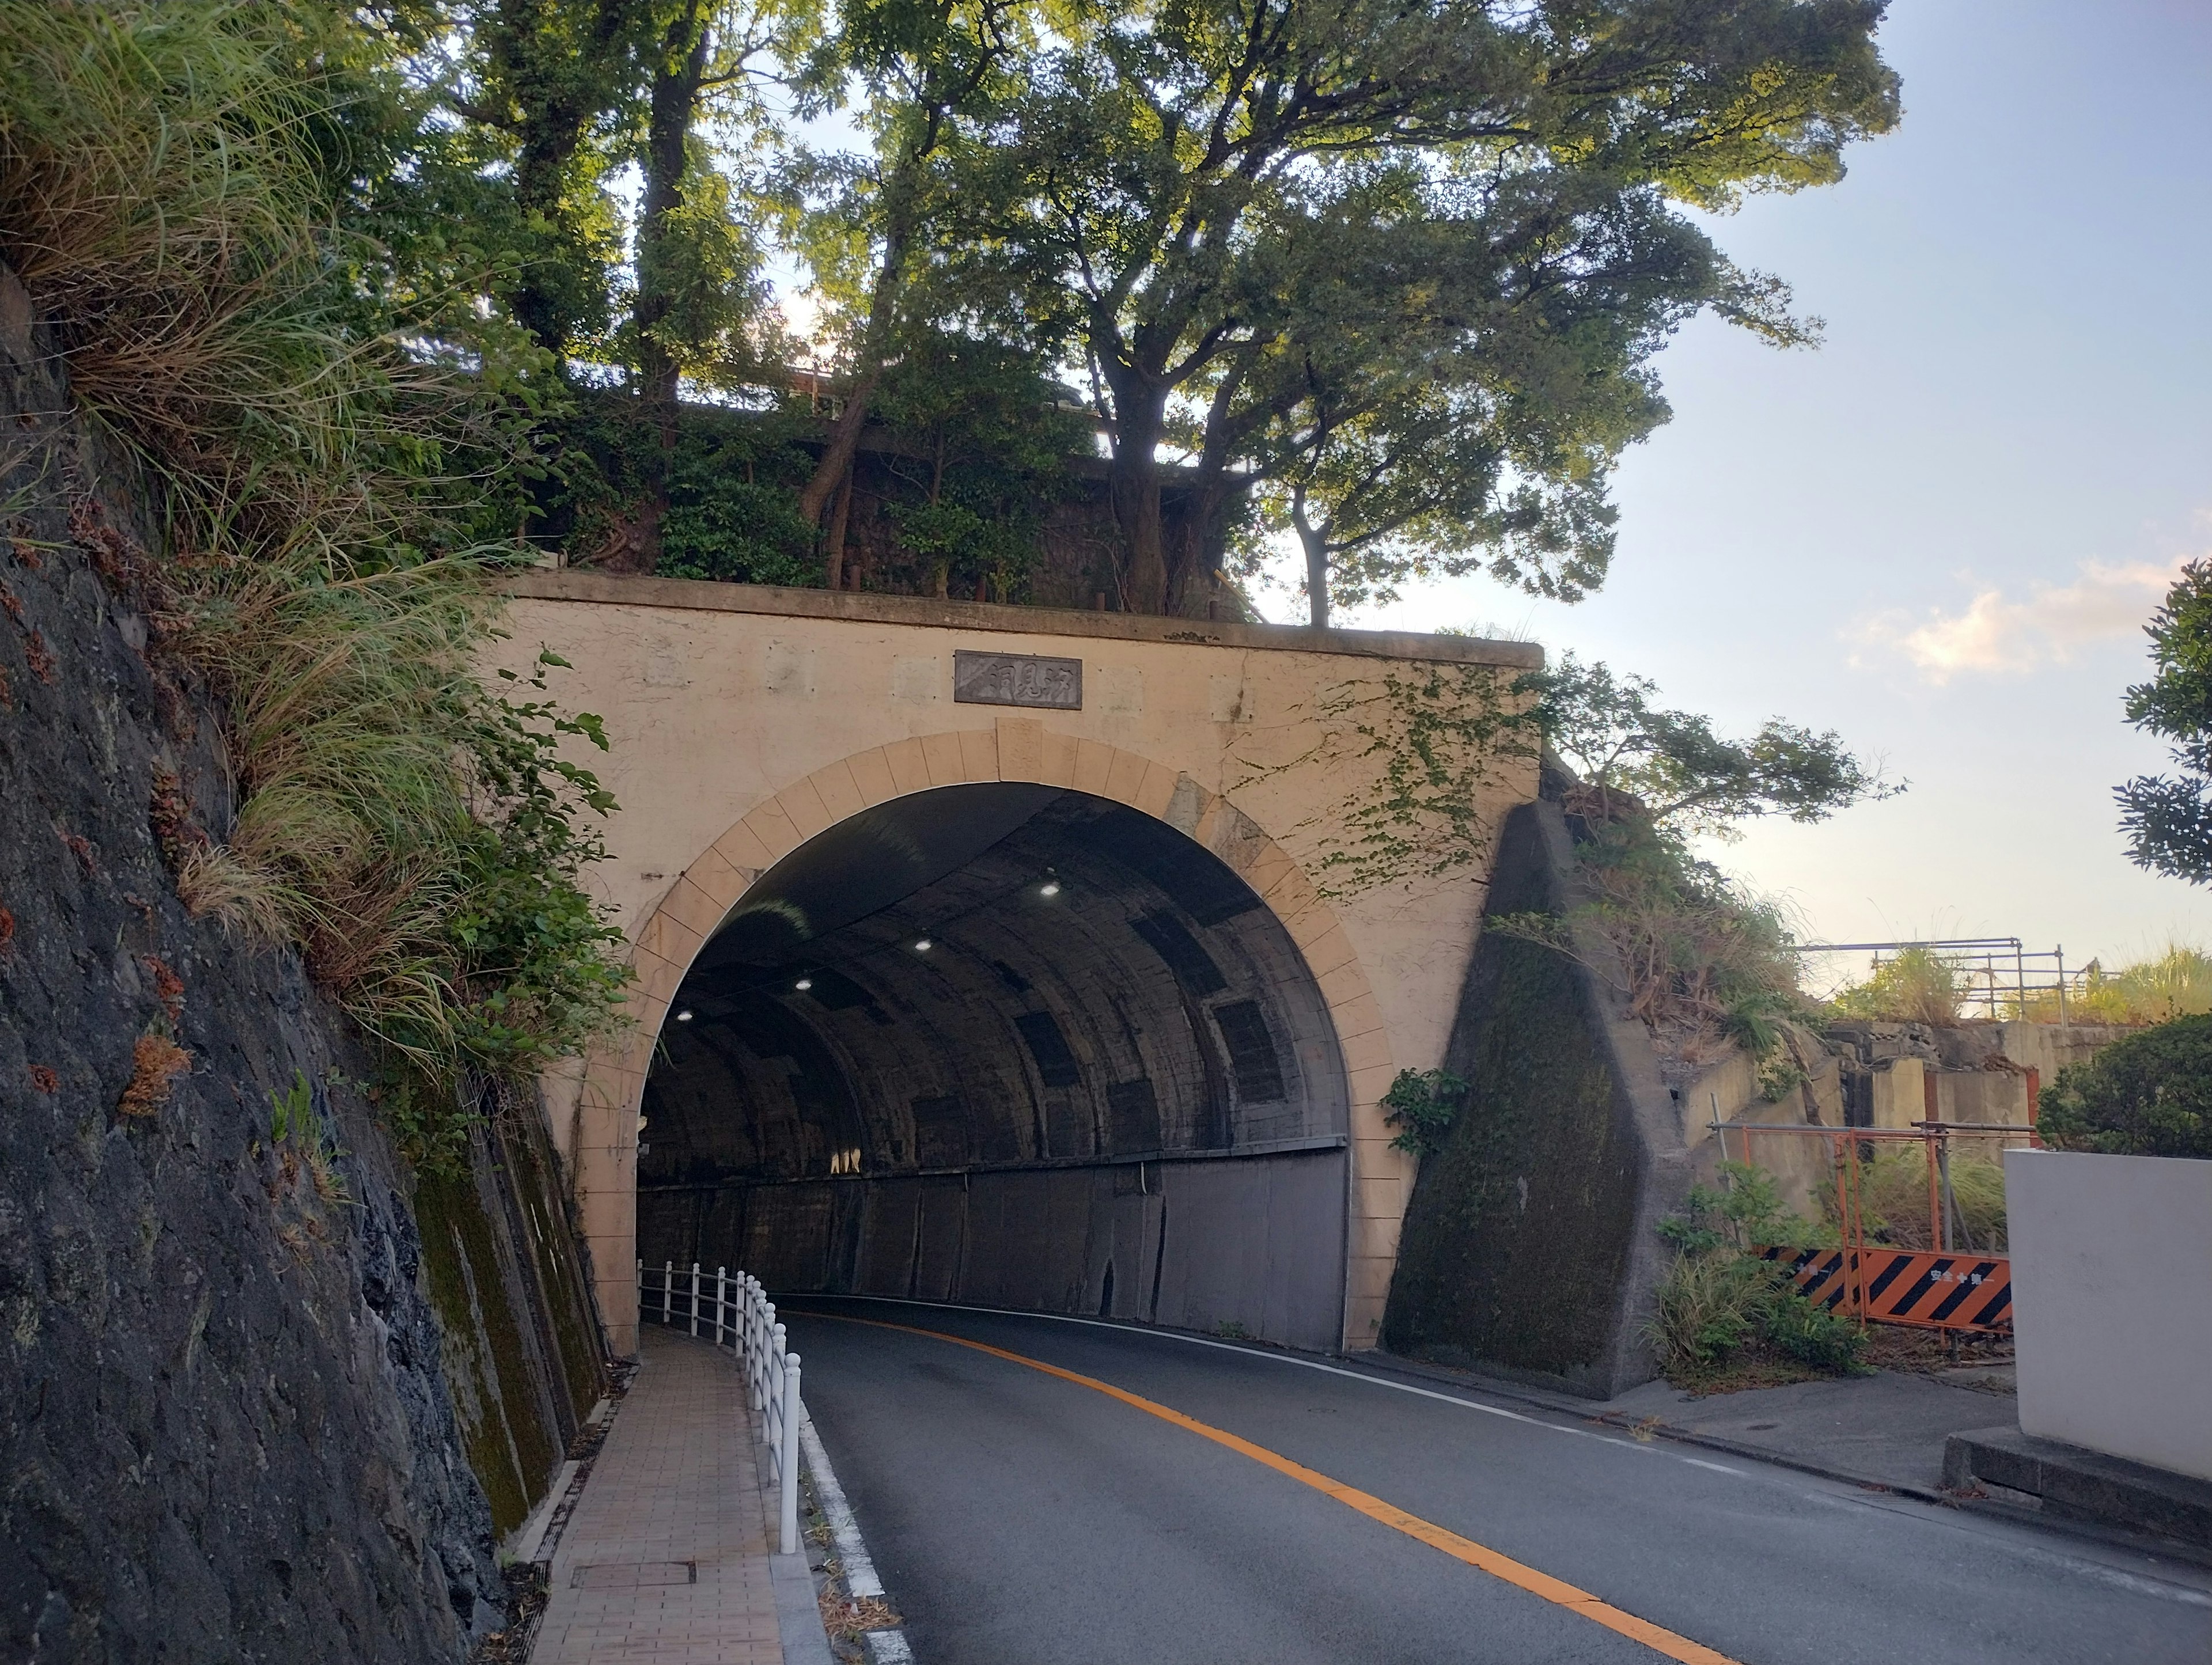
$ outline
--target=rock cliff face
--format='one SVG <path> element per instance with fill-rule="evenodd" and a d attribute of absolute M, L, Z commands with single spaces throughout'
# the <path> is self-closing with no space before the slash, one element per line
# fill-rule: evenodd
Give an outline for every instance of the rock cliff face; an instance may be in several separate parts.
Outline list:
<path fill-rule="evenodd" d="M 219 732 L 207 705 L 162 668 L 117 556 L 153 535 L 146 503 L 77 420 L 19 287 L 0 270 L 0 1659 L 196 1662 L 459 1661 L 503 1618 L 495 1542 L 540 1494 L 599 1384 L 603 1361 L 541 1138 L 527 1128 L 480 1138 L 470 1179 L 418 1190 L 356 1089 L 373 1065 L 289 954 L 249 950 L 179 903 L 160 845 L 182 809 L 219 837 L 231 814 Z M 305 1093 L 326 1136 L 279 1131 L 276 1103 Z"/>

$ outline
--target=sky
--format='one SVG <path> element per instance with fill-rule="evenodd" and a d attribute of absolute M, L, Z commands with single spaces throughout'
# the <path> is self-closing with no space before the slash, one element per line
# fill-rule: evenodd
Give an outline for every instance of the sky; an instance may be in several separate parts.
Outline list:
<path fill-rule="evenodd" d="M 1782 352 L 1709 319 L 1686 326 L 1657 361 L 1674 421 L 1623 459 L 1618 553 L 1605 588 L 1576 606 L 1538 601 L 1477 578 L 1431 586 L 1336 622 L 1402 629 L 1486 625 L 1656 679 L 1667 706 L 1705 712 L 1745 734 L 1771 715 L 1839 732 L 1910 789 L 1812 827 L 1766 822 L 1711 854 L 1753 889 L 1786 904 L 1807 941 L 2002 936 L 2112 966 L 2184 941 L 2212 949 L 2212 891 L 2147 874 L 2127 861 L 2110 792 L 2121 780 L 2166 765 L 2163 746 L 2125 725 L 2122 691 L 2148 673 L 2142 628 L 2179 562 L 2212 550 L 2212 7 L 2197 0 L 1895 0 L 1881 42 L 1903 80 L 1905 118 L 1893 134 L 1853 149 L 1839 185 L 1753 201 L 1711 228 L 1733 259 L 1788 280 L 1802 311 L 1826 319 L 1819 349 Z M 1262 594 L 1268 617 L 1302 617 L 1302 598 Z"/>

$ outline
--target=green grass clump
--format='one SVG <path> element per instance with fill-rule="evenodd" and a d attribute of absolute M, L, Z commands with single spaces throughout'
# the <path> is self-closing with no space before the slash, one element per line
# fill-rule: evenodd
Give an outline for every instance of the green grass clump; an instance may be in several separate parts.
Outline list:
<path fill-rule="evenodd" d="M 1835 997 L 1831 1005 L 1839 1016 L 1881 1021 L 1915 1022 L 1942 1027 L 1954 1026 L 1959 1021 L 1964 991 L 1957 969 L 1933 949 L 1909 946 L 1876 965 L 1865 982 L 1845 988 Z"/>
<path fill-rule="evenodd" d="M 1693 1381 L 1711 1377 L 1754 1340 L 1808 1369 L 1834 1374 L 1856 1370 L 1866 1345 L 1863 1327 L 1816 1305 L 1800 1294 L 1783 1267 L 1749 1251 L 1771 1245 L 1812 1244 L 1832 1234 L 1783 1208 L 1773 1177 L 1753 1165 L 1723 1162 L 1722 1189 L 1693 1185 L 1682 1211 L 1662 1222 L 1659 1232 L 1680 1252 L 1656 1292 L 1654 1313 L 1644 1331 L 1669 1379 Z"/>
<path fill-rule="evenodd" d="M 180 841 L 176 862 L 180 896 L 254 939 L 295 944 L 318 981 L 389 1051 L 410 1104 L 450 1130 L 484 1075 L 520 1083 L 610 1026 L 622 995 L 619 938 L 579 882 L 605 852 L 594 827 L 613 801 L 567 750 L 605 742 L 594 718 L 562 715 L 546 697 L 547 654 L 528 682 L 487 691 L 476 671 L 496 631 L 492 566 L 471 529 L 500 519 L 485 485 L 522 471 L 498 403 L 516 365 L 492 330 L 471 340 L 465 311 L 398 280 L 387 249 L 359 228 L 396 228 L 386 200 L 408 89 L 352 13 L 301 0 L 0 0 L 9 73 L 0 79 L 0 252 L 57 334 L 78 406 L 128 447 L 158 484 L 171 559 L 135 558 L 110 578 L 142 586 L 159 617 L 159 649 L 194 668 L 217 697 L 240 797 L 235 824 L 221 842 Z"/>

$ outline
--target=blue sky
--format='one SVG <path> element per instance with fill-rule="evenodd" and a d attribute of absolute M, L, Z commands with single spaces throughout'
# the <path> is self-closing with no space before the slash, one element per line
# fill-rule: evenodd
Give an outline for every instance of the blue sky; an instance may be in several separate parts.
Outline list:
<path fill-rule="evenodd" d="M 1741 331 L 1702 320 L 1682 331 L 1659 361 L 1674 422 L 1627 458 L 1616 483 L 1622 529 L 1613 576 L 1599 595 L 1570 608 L 1467 580 L 1343 621 L 1416 629 L 1488 623 L 1655 678 L 1668 701 L 1746 731 L 1771 714 L 1836 730 L 1911 783 L 1907 794 L 1813 827 L 1763 824 L 1716 854 L 1735 872 L 1794 908 L 1806 933 L 1830 940 L 2008 934 L 2112 963 L 2181 939 L 2212 947 L 2212 892 L 2142 873 L 2126 862 L 2109 791 L 2128 775 L 2163 766 L 2163 749 L 2124 724 L 2120 693 L 2145 670 L 2142 628 L 2175 562 L 2212 547 L 2212 4 L 1897 0 L 1881 39 L 1904 83 L 1905 117 L 1897 133 L 1855 149 L 1839 186 L 1753 202 L 1714 228 L 1738 263 L 1778 273 L 1827 330 L 1818 350 L 1778 353 Z M 1264 597 L 1270 617 L 1297 617 L 1298 602 Z"/>

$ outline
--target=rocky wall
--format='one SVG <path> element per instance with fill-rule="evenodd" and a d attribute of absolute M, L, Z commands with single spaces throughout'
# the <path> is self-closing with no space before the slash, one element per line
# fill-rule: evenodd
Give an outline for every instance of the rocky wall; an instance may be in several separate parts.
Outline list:
<path fill-rule="evenodd" d="M 420 1190 L 356 1087 L 375 1065 L 289 953 L 253 951 L 180 905 L 161 846 L 189 823 L 221 837 L 232 811 L 222 741 L 209 704 L 164 665 L 130 574 L 158 524 L 150 497 L 69 410 L 65 386 L 19 285 L 0 278 L 0 1659 L 164 1662 L 459 1661 L 503 1620 L 495 1538 L 544 1488 L 601 1370 L 598 1336 L 541 1136 L 525 1122 L 482 1131 L 466 1182 Z M 484 1456 L 490 1420 L 511 1455 L 503 1474 Z M 301 1130 L 302 1093 L 324 1136 Z"/>

